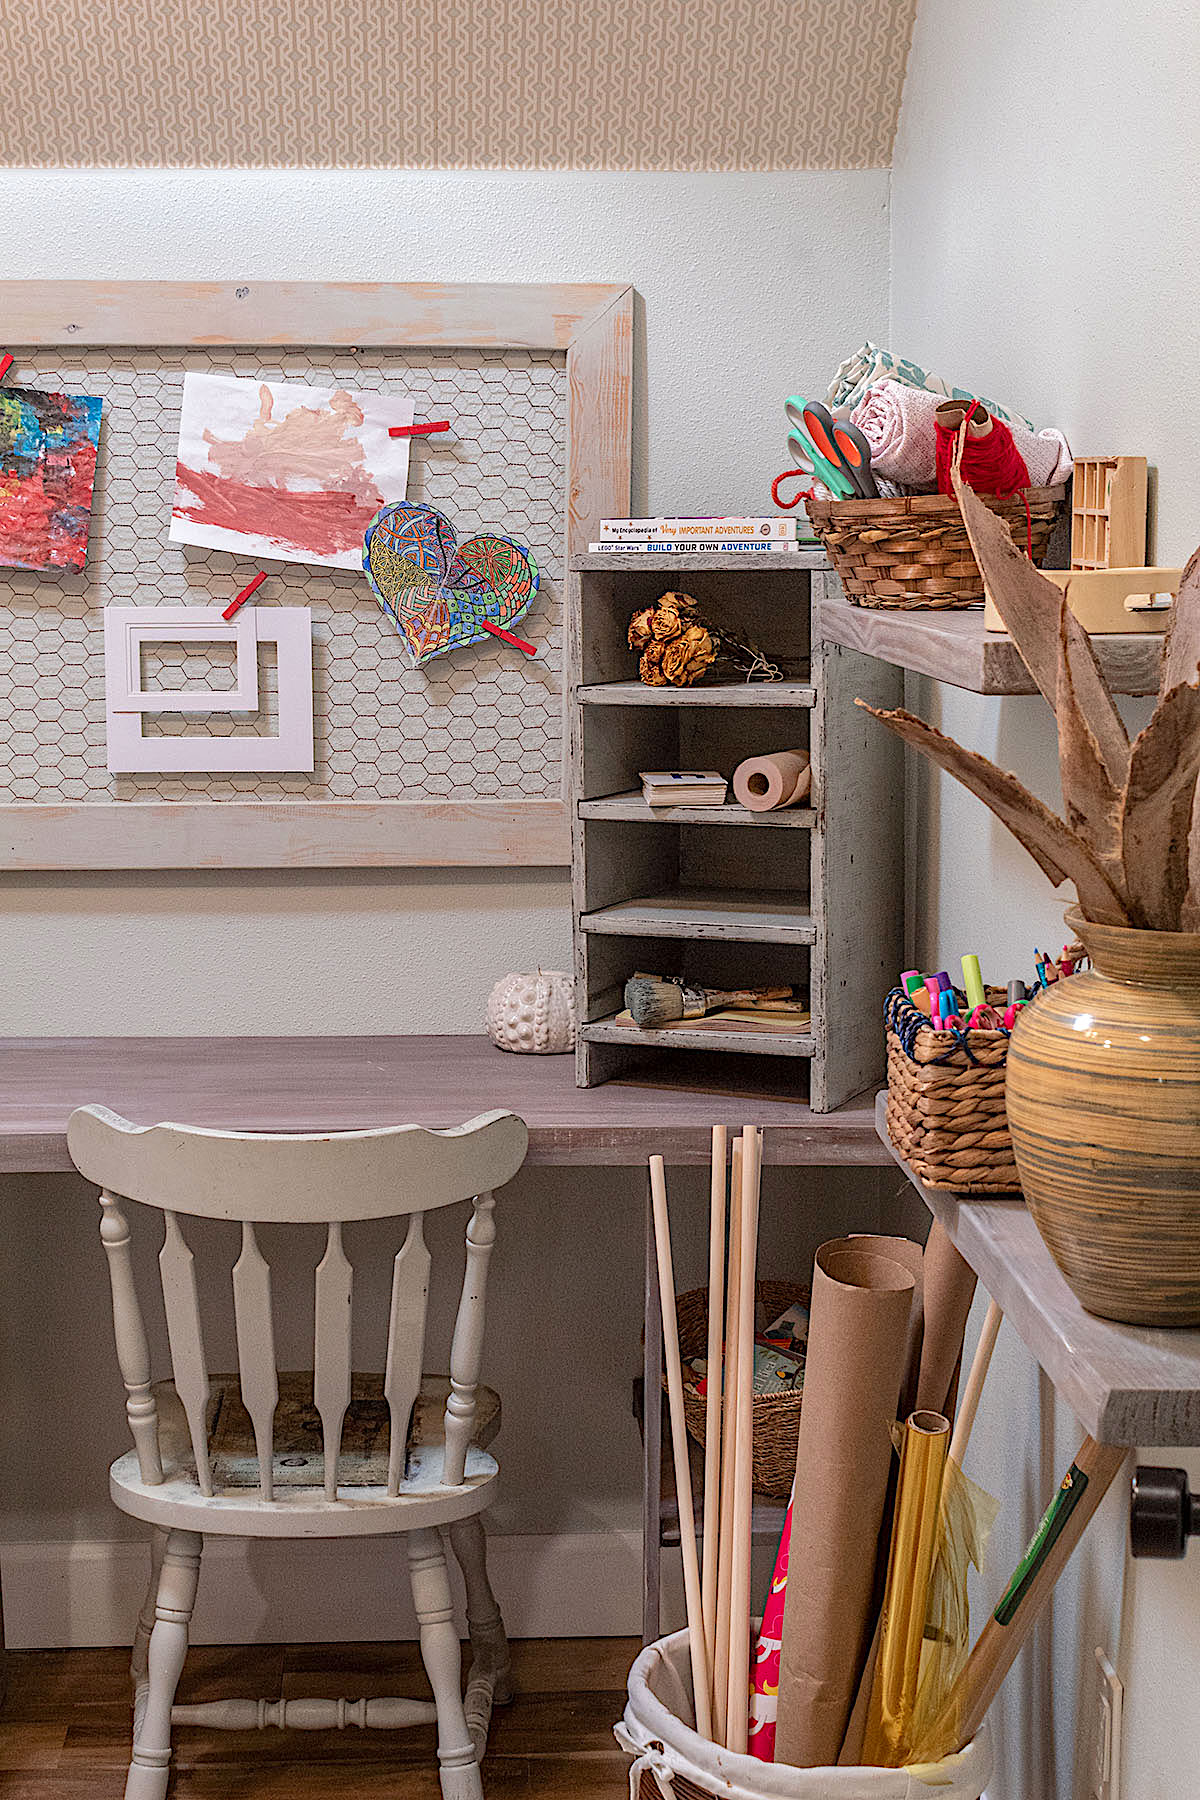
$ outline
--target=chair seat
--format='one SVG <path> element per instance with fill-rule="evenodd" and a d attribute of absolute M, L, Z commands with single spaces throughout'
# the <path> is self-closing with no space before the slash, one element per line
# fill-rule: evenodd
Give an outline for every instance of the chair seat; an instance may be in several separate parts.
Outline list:
<path fill-rule="evenodd" d="M 395 1533 L 447 1523 L 483 1510 L 492 1500 L 499 1466 L 486 1449 L 499 1429 L 501 1413 L 499 1394 L 480 1384 L 472 1445 L 468 1450 L 464 1483 L 458 1488 L 443 1485 L 444 1412 L 450 1384 L 446 1376 L 424 1375 L 410 1426 L 406 1472 L 396 1496 L 386 1494 L 390 1427 L 380 1374 L 355 1374 L 343 1431 L 337 1502 L 326 1500 L 320 1419 L 312 1402 L 312 1372 L 280 1372 L 273 1436 L 274 1500 L 264 1503 L 259 1494 L 259 1469 L 251 1421 L 242 1403 L 237 1375 L 212 1376 L 206 1421 L 214 1494 L 201 1494 L 184 1409 L 172 1380 L 154 1384 L 164 1482 L 145 1484 L 134 1452 L 119 1458 L 110 1469 L 110 1493 L 119 1509 L 154 1524 L 221 1535 L 322 1537 Z"/>

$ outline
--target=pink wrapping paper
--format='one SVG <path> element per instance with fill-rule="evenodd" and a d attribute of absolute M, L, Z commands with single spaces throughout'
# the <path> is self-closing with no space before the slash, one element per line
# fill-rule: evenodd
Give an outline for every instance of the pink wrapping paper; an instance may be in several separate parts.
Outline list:
<path fill-rule="evenodd" d="M 850 419 L 863 433 L 871 448 L 873 473 L 908 486 L 927 486 L 936 483 L 936 450 L 935 413 L 945 397 L 887 380 L 876 383 L 854 409 Z M 1071 452 L 1061 433 L 1049 428 L 1035 434 L 1018 421 L 1011 426 L 1014 442 L 1028 469 L 1032 486 L 1054 486 L 1066 481 L 1073 471 Z"/>
<path fill-rule="evenodd" d="M 765 1762 L 774 1762 L 784 1607 L 793 1505 L 789 1499 L 752 1663 L 750 1713 L 748 1729 L 748 1753 Z"/>

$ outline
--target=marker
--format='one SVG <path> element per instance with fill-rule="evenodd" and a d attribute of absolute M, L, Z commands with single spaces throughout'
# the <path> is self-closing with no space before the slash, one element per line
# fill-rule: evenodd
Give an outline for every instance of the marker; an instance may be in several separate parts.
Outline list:
<path fill-rule="evenodd" d="M 1019 979 L 1015 979 L 1008 982 L 1007 993 L 1007 999 L 1010 1006 L 1020 1003 L 1024 1003 L 1028 997 L 1028 993 L 1025 983 Z"/>
<path fill-rule="evenodd" d="M 967 1001 L 970 1007 L 977 1008 L 986 1004 L 986 996 L 982 980 L 979 960 L 977 954 L 966 954 L 961 959 L 961 964 Z"/>
<path fill-rule="evenodd" d="M 969 1027 L 975 1029 L 989 1029 L 993 1030 L 999 1028 L 1001 1022 L 1000 1015 L 990 1004 L 985 1003 L 974 1007 L 969 1019 Z"/>
<path fill-rule="evenodd" d="M 246 603 L 268 576 L 266 571 L 259 571 L 255 577 L 247 584 L 235 598 L 222 612 L 222 618 L 228 620 L 232 619 L 242 605 Z"/>
<path fill-rule="evenodd" d="M 903 971 L 901 977 L 902 986 L 911 999 L 914 994 L 922 985 L 922 978 L 919 972 L 915 970 Z"/>
<path fill-rule="evenodd" d="M 14 358 L 12 354 L 5 353 L 0 363 L 0 381 L 4 380 L 13 364 Z"/>
<path fill-rule="evenodd" d="M 1012 1030 L 1017 1016 L 1028 1002 L 1017 1001 L 1011 1004 L 1005 1010 L 1003 1017 L 1003 1022 L 1006 1029 Z"/>
<path fill-rule="evenodd" d="M 397 426 L 389 428 L 389 436 L 393 438 L 408 438 L 446 432 L 451 429 L 451 422 L 446 420 L 427 423 Z"/>
<path fill-rule="evenodd" d="M 947 971 L 939 971 L 935 977 L 938 987 L 944 991 L 952 991 L 953 985 Z"/>

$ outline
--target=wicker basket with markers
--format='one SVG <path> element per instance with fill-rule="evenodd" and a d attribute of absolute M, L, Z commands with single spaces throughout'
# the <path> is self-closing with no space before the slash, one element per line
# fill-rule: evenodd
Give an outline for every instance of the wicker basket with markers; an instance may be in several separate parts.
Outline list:
<path fill-rule="evenodd" d="M 894 1149 L 927 1186 L 967 1193 L 1020 1191 L 1005 1111 L 1005 1067 L 1010 1031 L 1002 1020 L 1013 1017 L 1004 989 L 981 987 L 976 959 L 967 957 L 963 963 L 972 965 L 967 987 L 972 1000 L 945 985 L 953 1011 L 937 1024 L 914 1002 L 911 978 L 888 994 L 884 1007 L 888 1079 L 887 1124 Z M 933 992 L 939 977 L 928 984 Z"/>

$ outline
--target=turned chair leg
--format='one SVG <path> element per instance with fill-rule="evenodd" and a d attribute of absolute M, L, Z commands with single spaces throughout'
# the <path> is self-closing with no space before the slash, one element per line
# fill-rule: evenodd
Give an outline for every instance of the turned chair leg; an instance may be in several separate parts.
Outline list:
<path fill-rule="evenodd" d="M 147 1669 L 143 1704 L 136 1707 L 133 1752 L 125 1790 L 125 1800 L 166 1800 L 171 1750 L 171 1712 L 188 1645 L 188 1630 L 195 1602 L 203 1540 L 199 1533 L 173 1529 L 166 1533 L 154 1607 L 154 1623 L 150 1632 L 146 1654 Z"/>
<path fill-rule="evenodd" d="M 151 1543 L 151 1565 L 149 1582 L 135 1629 L 131 1654 L 131 1679 L 133 1683 L 136 1707 L 139 1693 L 147 1680 L 148 1662 L 147 1657 L 150 1635 L 153 1627 L 160 1575 L 168 1535 L 165 1528 L 154 1527 Z"/>
<path fill-rule="evenodd" d="M 449 1540 L 464 1577 L 467 1601 L 467 1619 L 473 1654 L 464 1704 L 468 1727 L 480 1761 L 484 1754 L 493 1705 L 506 1705 L 513 1697 L 510 1654 L 502 1616 L 489 1581 L 487 1566 L 487 1540 L 481 1515 L 476 1514 L 448 1526 Z"/>
<path fill-rule="evenodd" d="M 438 1720 L 438 1753 L 443 1800 L 484 1800 L 477 1755 L 467 1727 L 461 1687 L 461 1646 L 453 1620 L 451 1593 L 441 1538 L 434 1529 L 422 1529 L 407 1534 L 407 1549 L 414 1604 L 419 1624 L 422 1659 L 433 1691 Z"/>

